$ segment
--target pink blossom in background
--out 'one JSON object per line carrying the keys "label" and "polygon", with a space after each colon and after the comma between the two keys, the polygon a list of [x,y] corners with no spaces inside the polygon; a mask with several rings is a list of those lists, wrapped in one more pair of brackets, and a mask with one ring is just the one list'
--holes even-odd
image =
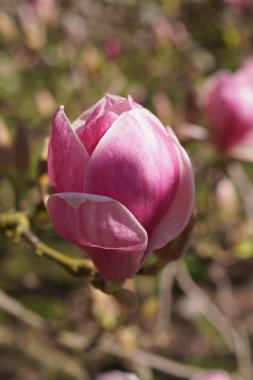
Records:
{"label": "pink blossom in background", "polygon": [[252,161],[253,159],[253,60],[248,60],[241,68],[234,73],[224,70],[218,71],[207,80],[204,86],[201,99],[203,111],[210,124],[211,139],[215,146],[222,152],[232,157]]}
{"label": "pink blossom in background", "polygon": [[154,250],[162,247],[175,238],[184,230],[192,213],[194,202],[194,181],[190,160],[171,129],[166,130],[157,118],[149,111],[133,101],[130,95],[127,99],[117,96],[107,95],[90,109],[79,116],[73,124],[69,122],[61,106],[57,112],[53,121],[49,145],[48,160],[48,172],[51,184],[55,192],[49,199],[47,205],[50,218],[55,228],[61,236],[75,244],[89,255],[103,278],[110,281],[121,281],[133,275],[138,271],[146,257]]}
{"label": "pink blossom in background", "polygon": [[119,39],[115,38],[111,38],[107,40],[104,45],[105,56],[109,59],[113,60],[117,59],[120,55],[121,51],[121,43]]}
{"label": "pink blossom in background", "polygon": [[100,375],[95,379],[97,380],[140,380],[134,373],[130,373],[114,370],[116,371],[112,371],[104,373]]}
{"label": "pink blossom in background", "polygon": [[224,0],[225,3],[229,5],[239,9],[243,11],[246,11],[253,8],[253,0]]}
{"label": "pink blossom in background", "polygon": [[220,370],[216,370],[212,371],[208,371],[199,373],[195,375],[190,379],[192,380],[232,380],[228,373],[226,371]]}
{"label": "pink blossom in background", "polygon": [[23,24],[36,23],[39,21],[42,21],[46,23],[51,21],[54,17],[55,11],[55,0],[24,0],[26,1],[22,1],[19,7],[18,12],[20,19]]}

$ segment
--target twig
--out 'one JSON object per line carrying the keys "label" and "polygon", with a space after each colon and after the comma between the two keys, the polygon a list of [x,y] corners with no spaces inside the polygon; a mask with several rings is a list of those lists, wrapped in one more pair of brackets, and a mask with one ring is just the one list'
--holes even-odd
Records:
{"label": "twig", "polygon": [[159,303],[157,315],[156,319],[155,332],[166,332],[170,324],[171,311],[172,295],[172,287],[174,282],[175,274],[175,265],[172,263],[166,267],[163,272],[161,276],[159,287]]}
{"label": "twig", "polygon": [[14,299],[8,295],[2,290],[0,288],[0,309],[2,309],[6,312],[10,314],[36,330],[40,330],[46,327],[47,324],[45,320],[40,316],[36,313],[28,309],[19,302]]}
{"label": "twig", "polygon": [[[187,268],[185,264],[180,264],[178,267],[178,271],[176,277],[179,285],[185,293],[191,300],[199,311],[201,313],[210,321],[220,334],[231,353],[234,353],[237,359],[239,364],[241,364],[241,358],[242,352],[247,353],[247,348],[245,351],[244,343],[240,335],[232,323],[219,309],[197,284],[194,281],[190,275]],[[248,380],[243,369],[243,371],[240,374],[244,380]],[[240,370],[242,369],[240,365]],[[247,361],[247,365],[249,364]]]}
{"label": "twig", "polygon": [[0,214],[0,229],[4,231],[12,230],[13,233],[12,237],[17,240],[21,237],[23,238],[34,248],[36,255],[45,257],[55,262],[64,268],[72,274],[72,275],[77,276],[93,275],[95,273],[95,269],[92,263],[89,259],[78,259],[69,257],[54,249],[48,246],[39,240],[37,236],[31,231],[30,226],[29,220],[25,214],[20,212],[15,212],[13,213],[4,213]]}
{"label": "twig", "polygon": [[28,218],[25,213],[19,212],[15,212],[11,213],[4,213],[0,214],[0,229],[6,233],[16,241],[19,241],[20,237],[27,241],[34,249],[36,255],[40,257],[45,257],[53,261],[68,271],[68,272],[77,277],[89,276],[91,280],[91,285],[109,295],[113,296],[118,303],[131,310],[135,309],[138,303],[137,299],[134,293],[127,289],[122,288],[122,283],[107,282],[100,277],[95,268],[95,267],[90,259],[82,259],[72,258],[50,247],[44,243],[34,234],[30,228],[30,223]]}
{"label": "twig", "polygon": [[35,335],[27,330],[18,328],[18,332],[13,326],[9,327],[4,325],[0,325],[0,346],[8,348],[12,350],[16,350],[39,362],[41,365],[63,374],[77,380],[88,380],[89,378],[86,371],[76,358],[52,346],[52,344],[46,344],[44,339],[40,339],[39,333]]}
{"label": "twig", "polygon": [[253,185],[244,170],[242,166],[239,162],[234,162],[229,165],[228,164],[227,170],[230,177],[234,182],[239,192],[244,203],[244,207],[245,211],[248,221],[252,223],[253,225]]}
{"label": "twig", "polygon": [[97,348],[108,354],[124,359],[129,360],[137,364],[147,366],[167,374],[175,376],[180,378],[184,378],[188,380],[191,376],[202,370],[198,367],[196,367],[185,364],[151,353],[138,349],[127,349],[123,347],[119,344],[108,339],[104,339],[100,345]]}
{"label": "twig", "polygon": [[252,375],[253,371],[253,365],[252,361],[251,354],[250,342],[248,332],[246,326],[242,322],[238,322],[238,318],[240,313],[234,299],[231,286],[229,277],[223,267],[214,264],[211,274],[214,278],[217,285],[218,290],[217,292],[221,307],[229,318],[230,318],[231,322],[235,324],[236,330],[239,333],[234,336],[235,351],[238,363],[239,371],[244,377],[245,379],[249,379]]}
{"label": "twig", "polygon": [[204,315],[209,319],[220,334],[230,351],[233,351],[233,342],[231,334],[231,326],[226,319],[223,314],[211,300],[207,294],[196,284],[190,275],[186,266],[184,263],[179,263],[176,277],[178,284],[184,292],[189,298],[199,312]]}
{"label": "twig", "polygon": [[[194,373],[201,372],[201,368],[185,364],[139,349],[127,349],[107,335],[103,337],[101,333],[102,339],[98,340],[94,349],[116,357],[128,360],[141,366],[148,367],[181,378],[189,379]],[[0,325],[0,344],[9,347],[15,346],[18,350],[23,351],[29,356],[34,358],[45,365],[56,369],[58,368],[63,371],[67,370],[77,372],[77,379],[87,380],[86,373],[82,377],[78,377],[78,373],[80,369],[78,362],[72,363],[72,358],[64,355],[61,351],[50,348],[49,350],[44,342],[42,346],[38,339],[30,335],[25,336],[23,332],[17,334],[14,330]],[[85,350],[90,347],[90,343],[86,337],[77,333],[61,330],[50,336],[52,343],[52,338],[59,345],[75,353]],[[24,307],[20,304],[17,310],[25,309],[25,317],[19,312],[14,312],[9,308],[4,305],[0,305],[3,310],[8,313],[15,316],[20,321],[41,332],[45,333],[51,330],[51,326],[41,317],[37,314]],[[37,319],[42,321],[39,323],[30,323],[30,318],[26,318],[31,314]],[[57,359],[61,361],[64,360],[65,365],[53,362]],[[6,296],[13,302],[19,304],[18,301],[12,300],[10,296]],[[47,353],[45,356],[41,355],[41,351]],[[48,329],[44,330],[44,325],[48,325]],[[26,345],[22,344],[25,340]],[[48,358],[48,352],[50,357]]]}

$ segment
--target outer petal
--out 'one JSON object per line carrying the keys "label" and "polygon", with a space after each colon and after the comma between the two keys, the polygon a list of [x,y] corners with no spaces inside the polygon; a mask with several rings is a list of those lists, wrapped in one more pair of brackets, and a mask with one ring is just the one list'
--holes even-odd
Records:
{"label": "outer petal", "polygon": [[63,193],[50,196],[47,206],[50,218],[55,228],[61,236],[75,244],[87,253],[91,258],[104,279],[110,281],[122,281],[136,273],[140,267],[145,250],[147,246],[147,234],[145,230],[128,210],[120,203],[112,199],[88,194],[72,193]]}
{"label": "outer petal", "polygon": [[[180,176],[180,180],[177,193],[168,211],[158,224],[150,236],[148,249],[146,255],[155,249],[158,249],[162,247],[170,241],[174,239],[183,231],[187,224],[193,211],[194,203],[194,179],[191,164],[188,155],[179,143],[178,143],[174,137],[173,141],[178,157],[178,161]],[[169,135],[171,135],[172,129],[168,129]]]}
{"label": "outer petal", "polygon": [[89,157],[84,147],[72,128],[64,112],[63,107],[60,107],[55,116],[53,121],[50,138],[48,156],[48,173],[51,184],[57,193],[58,192],[70,191],[83,192],[84,173]]}
{"label": "outer petal", "polygon": [[134,109],[122,114],[113,124],[100,141],[93,153],[87,167],[85,179],[85,193],[104,195],[117,200],[130,210],[137,219],[144,227],[149,234],[160,219],[164,216],[176,194],[178,183],[177,159],[174,145],[167,136],[165,129],[161,127],[159,120],[145,109]]}

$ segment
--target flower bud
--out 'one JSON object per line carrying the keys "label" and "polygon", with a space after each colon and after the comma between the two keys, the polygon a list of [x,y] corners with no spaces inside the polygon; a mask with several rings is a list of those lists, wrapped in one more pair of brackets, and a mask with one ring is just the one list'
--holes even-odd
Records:
{"label": "flower bud", "polygon": [[157,118],[150,112],[133,101],[130,96],[126,99],[118,96],[107,95],[93,107],[79,116],[73,124],[69,122],[62,107],[57,111],[52,125],[48,155],[48,172],[50,181],[55,193],[49,197],[47,204],[49,215],[55,228],[61,236],[75,244],[91,258],[103,279],[107,281],[118,282],[134,275],[140,268],[144,260],[155,250],[161,248],[174,239],[184,230],[192,213],[194,201],[194,185],[192,168],[188,157],[171,129],[166,130]]}

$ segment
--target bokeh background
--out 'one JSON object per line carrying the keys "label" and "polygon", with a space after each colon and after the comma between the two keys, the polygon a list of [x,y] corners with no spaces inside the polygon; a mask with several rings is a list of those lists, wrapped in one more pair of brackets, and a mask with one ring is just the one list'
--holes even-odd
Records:
{"label": "bokeh background", "polygon": [[[134,312],[121,307],[110,297],[92,288],[86,279],[76,279],[54,263],[36,256],[27,242],[8,239],[8,232],[0,236],[0,379],[32,380],[37,379],[95,379],[98,374],[113,369],[135,372],[142,380],[189,379],[199,369],[224,369],[235,379],[251,380],[252,368],[251,351],[253,331],[253,305],[252,290],[253,248],[252,231],[253,215],[252,164],[232,161],[218,153],[212,145],[202,140],[209,127],[201,111],[201,89],[207,77],[220,68],[237,69],[242,61],[253,54],[253,6],[240,7],[232,2],[219,0],[26,0],[0,0],[0,213],[17,209],[27,212],[32,222],[32,230],[47,244],[69,255],[83,257],[78,250],[56,235],[48,219],[39,188],[45,186],[45,140],[49,133],[51,121],[57,107],[62,103],[71,121],[107,93],[125,96],[131,94],[133,98],[156,114],[165,125],[171,125],[184,145],[192,161],[196,180],[196,224],[184,260],[170,265],[158,276],[137,278],[128,282],[128,287],[138,294],[139,306]],[[196,135],[192,132],[191,125],[197,126]]]}

